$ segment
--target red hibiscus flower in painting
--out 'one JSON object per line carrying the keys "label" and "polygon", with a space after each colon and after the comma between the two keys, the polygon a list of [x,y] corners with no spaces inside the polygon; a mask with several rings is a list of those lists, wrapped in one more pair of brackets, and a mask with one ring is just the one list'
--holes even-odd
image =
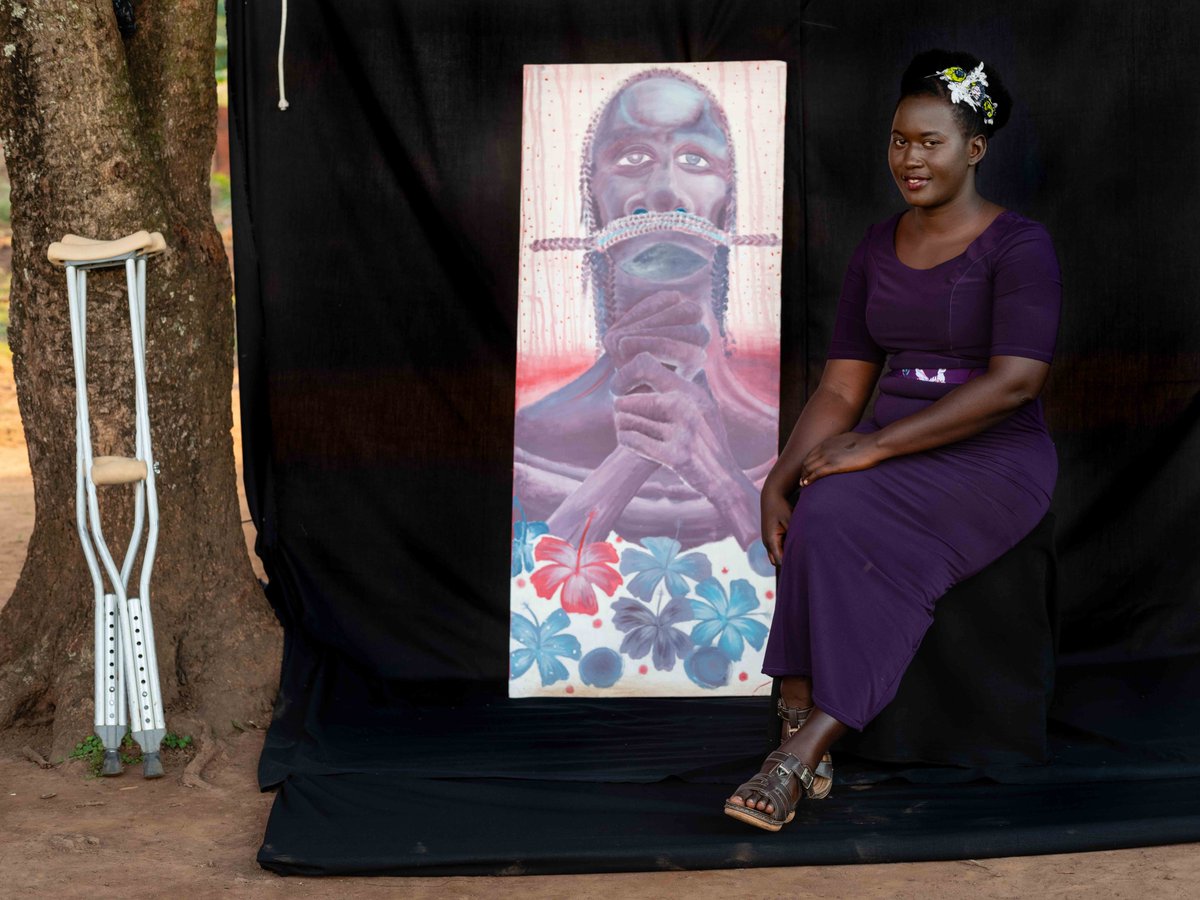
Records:
{"label": "red hibiscus flower in painting", "polygon": [[560,601],[563,609],[570,613],[595,614],[599,609],[595,591],[597,586],[610,597],[624,580],[612,564],[619,562],[616,550],[606,542],[587,543],[587,535],[594,513],[589,516],[577,547],[560,538],[548,535],[541,538],[534,550],[534,560],[549,563],[529,576],[538,596],[550,599],[561,586],[562,590]]}

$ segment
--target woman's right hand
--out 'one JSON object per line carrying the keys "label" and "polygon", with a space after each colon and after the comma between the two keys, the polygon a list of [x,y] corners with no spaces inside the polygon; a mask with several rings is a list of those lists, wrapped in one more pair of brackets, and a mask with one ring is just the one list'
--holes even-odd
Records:
{"label": "woman's right hand", "polygon": [[761,527],[762,538],[771,563],[777,567],[781,565],[784,539],[792,513],[792,508],[785,496],[777,491],[764,487],[761,497]]}

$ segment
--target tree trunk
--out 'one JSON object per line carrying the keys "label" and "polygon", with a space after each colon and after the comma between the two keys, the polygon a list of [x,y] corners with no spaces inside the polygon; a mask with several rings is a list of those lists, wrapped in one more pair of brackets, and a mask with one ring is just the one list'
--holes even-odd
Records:
{"label": "tree trunk", "polygon": [[[64,271],[46,262],[46,247],[67,232],[108,240],[141,229],[162,231],[170,250],[147,264],[147,377],[161,523],[150,593],[167,729],[183,713],[208,721],[218,736],[229,733],[231,721],[268,714],[277,683],[281,635],[246,555],[239,518],[231,435],[233,321],[228,263],[210,212],[209,169],[215,138],[214,36],[216,7],[212,0],[169,0],[137,5],[137,32],[125,41],[117,31],[111,0],[0,0],[0,129],[12,183],[13,269],[9,335],[18,397],[34,481],[36,517],[21,578],[0,616],[0,729],[18,728],[57,761],[92,730],[93,594],[75,525],[74,380]],[[89,397],[96,455],[134,455],[132,362],[123,268],[94,271],[89,277],[87,325]],[[105,537],[119,563],[132,521],[132,501],[125,487],[100,488]]]}

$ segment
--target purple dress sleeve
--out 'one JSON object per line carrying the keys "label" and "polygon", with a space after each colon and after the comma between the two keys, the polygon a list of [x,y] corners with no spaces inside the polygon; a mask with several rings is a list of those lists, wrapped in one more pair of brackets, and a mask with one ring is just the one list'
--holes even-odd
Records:
{"label": "purple dress sleeve", "polygon": [[1031,222],[1017,230],[999,251],[995,264],[993,298],[991,355],[1019,356],[1051,363],[1055,349],[1061,306],[1061,273],[1049,232],[1040,223]]}
{"label": "purple dress sleeve", "polygon": [[886,358],[886,351],[875,342],[868,330],[865,316],[868,291],[868,278],[866,264],[867,249],[870,237],[870,230],[859,244],[849,263],[838,305],[831,343],[826,359],[858,359],[882,365]]}

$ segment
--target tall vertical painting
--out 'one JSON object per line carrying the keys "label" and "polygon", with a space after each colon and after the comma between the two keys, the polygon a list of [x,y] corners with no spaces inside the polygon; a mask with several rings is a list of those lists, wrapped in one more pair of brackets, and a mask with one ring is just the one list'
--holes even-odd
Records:
{"label": "tall vertical painting", "polygon": [[519,313],[512,520],[510,696],[671,696],[754,693],[764,691],[761,659],[773,607],[774,573],[760,539],[759,490],[777,455],[778,387],[785,64],[772,60],[686,64],[525,66],[524,76]]}

